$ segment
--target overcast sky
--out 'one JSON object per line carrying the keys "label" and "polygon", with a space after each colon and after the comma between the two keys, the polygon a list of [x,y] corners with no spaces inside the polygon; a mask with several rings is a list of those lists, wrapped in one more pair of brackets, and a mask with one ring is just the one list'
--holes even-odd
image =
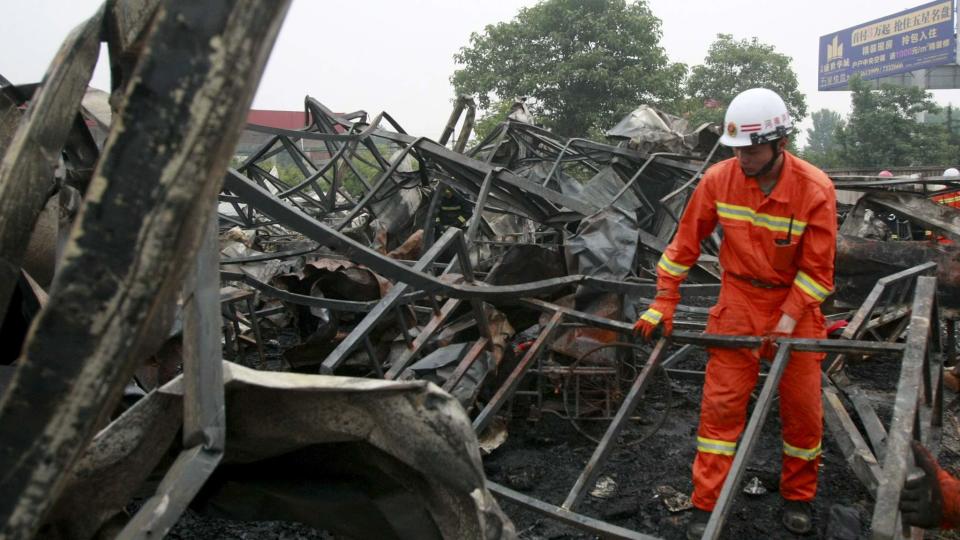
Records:
{"label": "overcast sky", "polygon": [[[304,96],[309,94],[336,111],[365,110],[372,115],[387,110],[410,134],[438,138],[451,108],[453,91],[448,79],[455,69],[453,54],[469,42],[470,32],[482,32],[485,25],[512,19],[520,7],[535,5],[536,0],[294,0],[255,98],[254,108],[302,110]],[[755,0],[647,0],[654,13],[663,21],[662,44],[671,60],[691,65],[700,64],[717,33],[732,33],[737,39],[755,37],[791,57],[808,105],[808,113],[826,107],[845,114],[849,111],[849,92],[817,92],[818,40],[820,36],[921,4],[924,0],[812,0],[791,4],[776,4]],[[15,83],[38,82],[68,31],[92,14],[100,2],[92,0],[33,0],[16,3],[16,9],[6,9],[0,21],[0,73]],[[92,84],[106,90],[110,84],[105,54],[102,54]],[[960,104],[960,90],[935,91],[937,102]]]}

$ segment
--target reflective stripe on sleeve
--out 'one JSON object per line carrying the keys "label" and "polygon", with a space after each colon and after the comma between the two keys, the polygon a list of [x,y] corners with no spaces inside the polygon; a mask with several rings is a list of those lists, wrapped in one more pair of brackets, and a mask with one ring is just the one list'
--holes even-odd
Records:
{"label": "reflective stripe on sleeve", "polygon": [[679,264],[670,260],[664,253],[661,257],[657,266],[669,274],[676,277],[681,277],[687,274],[690,267]]}
{"label": "reflective stripe on sleeve", "polygon": [[706,438],[698,436],[697,439],[697,450],[700,452],[709,453],[728,456],[734,456],[736,452],[737,443]]}
{"label": "reflective stripe on sleeve", "polygon": [[809,296],[818,302],[823,302],[825,299],[832,291],[832,287],[826,287],[819,283],[803,271],[798,271],[795,279],[794,284]]}
{"label": "reflective stripe on sleeve", "polygon": [[790,445],[784,440],[783,447],[783,451],[785,455],[809,461],[816,459],[821,453],[821,443],[818,442],[816,447],[808,449],[800,448]]}

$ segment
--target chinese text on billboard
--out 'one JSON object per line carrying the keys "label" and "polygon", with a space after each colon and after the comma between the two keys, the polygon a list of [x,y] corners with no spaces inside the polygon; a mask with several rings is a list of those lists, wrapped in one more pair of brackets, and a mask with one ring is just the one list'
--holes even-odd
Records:
{"label": "chinese text on billboard", "polygon": [[954,13],[952,0],[938,0],[902,12],[820,37],[818,90],[844,89],[849,79],[856,74],[868,80],[950,63],[955,59]]}

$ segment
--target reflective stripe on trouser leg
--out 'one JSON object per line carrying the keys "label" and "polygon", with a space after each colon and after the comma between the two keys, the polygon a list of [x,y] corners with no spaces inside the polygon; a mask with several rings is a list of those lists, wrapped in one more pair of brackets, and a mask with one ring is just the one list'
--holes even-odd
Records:
{"label": "reflective stripe on trouser leg", "polygon": [[812,500],[816,494],[823,427],[822,420],[821,377],[820,360],[825,356],[821,353],[793,353],[780,384],[780,409],[783,437],[783,457],[780,486],[780,494],[787,500]]}
{"label": "reflective stripe on trouser leg", "polygon": [[694,493],[692,501],[695,506],[704,510],[712,510],[715,504],[732,463],[737,441],[745,426],[747,406],[750,394],[756,384],[759,368],[757,360],[749,351],[740,349],[710,349],[710,358],[706,371],[697,441],[698,450],[693,466]]}

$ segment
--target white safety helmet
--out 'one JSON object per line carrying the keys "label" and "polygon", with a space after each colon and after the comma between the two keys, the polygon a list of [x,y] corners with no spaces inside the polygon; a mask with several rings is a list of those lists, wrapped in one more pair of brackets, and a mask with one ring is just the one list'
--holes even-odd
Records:
{"label": "white safety helmet", "polygon": [[724,131],[719,142],[729,147],[741,147],[771,142],[789,135],[793,129],[793,121],[783,100],[776,92],[765,88],[752,88],[738,94],[729,105],[725,114]]}
{"label": "white safety helmet", "polygon": [[946,177],[960,177],[960,171],[956,168],[952,167],[947,169],[943,172],[943,176]]}

